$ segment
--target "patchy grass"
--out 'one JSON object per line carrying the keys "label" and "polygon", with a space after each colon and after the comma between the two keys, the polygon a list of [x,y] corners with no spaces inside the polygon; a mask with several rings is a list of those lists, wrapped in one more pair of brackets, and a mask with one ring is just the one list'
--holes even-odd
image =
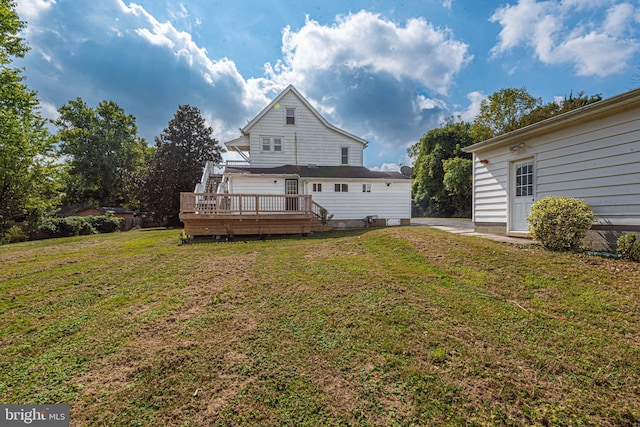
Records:
{"label": "patchy grass", "polygon": [[312,237],[229,243],[203,243],[178,246],[178,231],[143,231],[23,243],[0,247],[0,403],[70,403],[72,425],[189,425],[505,425],[628,426],[640,424],[640,264],[571,254],[551,253],[537,247],[520,247],[418,227],[317,235]]}

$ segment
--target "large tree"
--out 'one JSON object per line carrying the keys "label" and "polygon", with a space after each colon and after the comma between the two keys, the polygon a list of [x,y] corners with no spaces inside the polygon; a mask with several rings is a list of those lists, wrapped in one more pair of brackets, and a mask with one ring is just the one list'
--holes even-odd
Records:
{"label": "large tree", "polygon": [[495,92],[481,103],[479,114],[475,119],[472,126],[471,131],[474,137],[478,141],[485,140],[507,132],[515,130],[522,127],[521,122],[522,118],[530,114],[533,110],[542,105],[541,99],[536,98],[529,94],[526,88],[505,88]]}
{"label": "large tree", "polygon": [[44,119],[38,114],[39,102],[35,92],[31,91],[23,82],[22,70],[11,66],[13,59],[23,57],[28,49],[19,34],[25,25],[19,18],[15,10],[15,2],[7,0],[0,0],[0,240],[8,228],[17,220],[26,220],[36,222],[56,205],[56,181],[57,165],[54,158],[53,140],[46,127]]}
{"label": "large tree", "polygon": [[144,177],[141,181],[145,192],[145,205],[152,218],[159,222],[174,225],[179,225],[180,192],[192,192],[201,176],[204,166],[208,160],[217,163],[222,160],[221,153],[225,151],[212,136],[213,131],[211,127],[207,126],[198,108],[188,105],[181,105],[160,136],[156,137],[156,151]]}
{"label": "large tree", "polygon": [[58,108],[59,117],[55,122],[59,129],[60,153],[66,156],[68,168],[66,203],[89,203],[107,206],[118,206],[128,203],[124,188],[124,180],[126,175],[139,169],[143,166],[146,142],[138,136],[134,116],[126,114],[123,108],[113,101],[101,101],[95,109],[88,106],[80,97]]}
{"label": "large tree", "polygon": [[[468,166],[464,163],[453,162],[449,164],[445,171],[445,165],[448,159],[459,158],[468,160],[470,155],[461,151],[462,148],[471,145],[474,141],[471,135],[471,123],[457,122],[450,120],[441,127],[428,131],[409,151],[410,156],[414,158],[414,180],[412,189],[414,200],[427,214],[439,216],[461,216],[468,215],[471,205],[470,190],[462,184],[466,182],[460,178],[461,171],[465,171]],[[445,176],[448,170],[449,175],[445,185]]]}

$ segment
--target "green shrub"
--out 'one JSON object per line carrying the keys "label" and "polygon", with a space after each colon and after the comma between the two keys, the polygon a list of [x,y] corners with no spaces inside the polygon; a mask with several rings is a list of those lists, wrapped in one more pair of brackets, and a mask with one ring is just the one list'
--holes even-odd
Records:
{"label": "green shrub", "polygon": [[85,217],[71,216],[72,217],[55,218],[51,218],[44,222],[39,230],[39,234],[44,238],[71,237],[71,236],[97,234],[97,232],[90,222]]}
{"label": "green shrub", "polygon": [[94,229],[101,233],[111,233],[119,230],[120,226],[120,218],[116,217],[113,213],[109,212],[104,215],[100,216],[93,216],[87,217],[88,221],[90,222]]}
{"label": "green shrub", "polygon": [[631,248],[629,259],[636,262],[640,262],[640,241],[636,240],[633,245],[632,250]]}
{"label": "green shrub", "polygon": [[581,200],[573,198],[549,196],[534,202],[528,215],[529,229],[533,238],[540,241],[544,247],[554,250],[576,249],[580,247],[580,242],[592,225],[595,219],[592,211],[588,204]]}
{"label": "green shrub", "polygon": [[4,235],[4,243],[13,243],[22,242],[27,240],[27,236],[24,232],[20,227],[14,225],[7,230]]}
{"label": "green shrub", "polygon": [[622,235],[617,239],[616,246],[616,253],[622,258],[626,259],[630,259],[631,252],[633,247],[636,242],[636,236],[633,234],[627,233]]}

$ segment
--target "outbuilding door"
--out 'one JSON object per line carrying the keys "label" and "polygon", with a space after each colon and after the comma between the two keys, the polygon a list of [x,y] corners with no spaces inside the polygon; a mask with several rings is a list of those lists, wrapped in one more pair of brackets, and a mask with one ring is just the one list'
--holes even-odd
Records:
{"label": "outbuilding door", "polygon": [[519,160],[511,163],[510,180],[511,181],[510,188],[511,217],[509,231],[522,232],[528,231],[527,217],[535,198],[534,191],[535,187],[534,162],[533,158],[529,159]]}

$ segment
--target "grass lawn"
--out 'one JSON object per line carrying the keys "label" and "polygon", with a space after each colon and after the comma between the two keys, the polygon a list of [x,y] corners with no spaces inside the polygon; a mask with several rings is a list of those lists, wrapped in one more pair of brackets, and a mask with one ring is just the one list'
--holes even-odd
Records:
{"label": "grass lawn", "polygon": [[69,403],[73,425],[111,425],[116,426],[287,425],[518,425],[640,426],[640,264],[576,254],[552,253],[538,247],[521,247],[419,227],[402,227],[259,241],[178,245],[179,230],[154,230],[23,243],[0,247],[0,403]]}

